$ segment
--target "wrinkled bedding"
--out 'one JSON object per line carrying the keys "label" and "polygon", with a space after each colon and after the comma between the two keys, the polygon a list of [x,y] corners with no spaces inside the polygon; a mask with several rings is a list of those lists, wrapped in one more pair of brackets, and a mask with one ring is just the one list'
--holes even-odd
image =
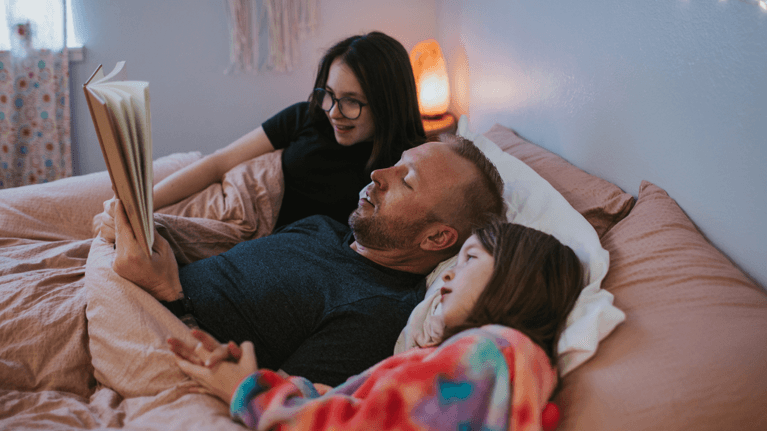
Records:
{"label": "wrinkled bedding", "polygon": [[[178,371],[165,344],[166,336],[188,337],[187,328],[152,297],[111,271],[112,245],[102,237],[92,238],[91,219],[103,209],[103,202],[113,196],[106,171],[41,185],[1,191],[0,201],[0,429],[88,429],[119,427],[126,429],[242,429],[230,419],[226,405],[210,396],[186,393],[187,379]],[[243,163],[229,172],[224,181],[155,214],[158,231],[170,241],[181,264],[223,252],[238,242],[267,234],[273,229],[282,195],[280,151]],[[158,158],[154,167],[156,181],[201,157],[197,152]]]}

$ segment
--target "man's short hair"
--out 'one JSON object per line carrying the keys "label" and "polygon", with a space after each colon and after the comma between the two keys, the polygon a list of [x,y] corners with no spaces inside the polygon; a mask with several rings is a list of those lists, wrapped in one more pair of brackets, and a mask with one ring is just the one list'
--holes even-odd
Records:
{"label": "man's short hair", "polygon": [[460,192],[451,203],[453,208],[451,220],[444,220],[458,230],[461,240],[457,247],[461,246],[463,241],[468,237],[473,229],[483,226],[495,217],[505,218],[506,206],[503,196],[503,181],[496,167],[473,142],[460,136],[452,134],[443,134],[438,138],[442,142],[448,144],[450,149],[456,154],[472,163],[476,168],[479,174],[474,180],[463,184]]}

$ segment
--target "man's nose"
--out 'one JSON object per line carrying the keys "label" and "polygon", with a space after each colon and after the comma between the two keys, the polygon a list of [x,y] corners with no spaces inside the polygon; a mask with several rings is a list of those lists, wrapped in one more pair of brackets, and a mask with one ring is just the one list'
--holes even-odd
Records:
{"label": "man's nose", "polygon": [[380,190],[386,190],[388,184],[385,177],[386,177],[385,173],[386,169],[378,169],[371,172],[371,178],[375,184],[376,187]]}
{"label": "man's nose", "polygon": [[371,172],[371,178],[379,189],[384,190],[388,189],[388,185],[398,177],[396,176],[404,174],[400,171],[403,169],[408,169],[404,166],[400,165],[396,165],[386,168],[378,169]]}

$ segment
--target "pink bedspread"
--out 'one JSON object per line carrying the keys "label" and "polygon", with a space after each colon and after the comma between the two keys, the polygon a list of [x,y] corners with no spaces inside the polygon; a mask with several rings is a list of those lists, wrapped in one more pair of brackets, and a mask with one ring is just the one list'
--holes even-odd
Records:
{"label": "pink bedspread", "polygon": [[[129,429],[242,429],[229,419],[227,406],[209,396],[186,394],[186,380],[175,368],[161,337],[186,331],[185,326],[146,293],[111,272],[111,246],[100,238],[92,238],[91,219],[103,209],[103,202],[113,195],[106,172],[61,180],[48,184],[0,191],[0,429],[90,429],[110,427]],[[154,215],[163,235],[170,239],[183,262],[222,252],[240,241],[271,233],[281,200],[282,178],[278,152],[242,164],[231,171],[223,182]],[[198,152],[165,157],[155,162],[156,181],[199,158]]]}

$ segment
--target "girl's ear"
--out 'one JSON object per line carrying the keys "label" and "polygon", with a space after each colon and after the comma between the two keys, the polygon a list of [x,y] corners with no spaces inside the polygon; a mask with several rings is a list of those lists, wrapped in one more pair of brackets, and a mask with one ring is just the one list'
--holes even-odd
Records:
{"label": "girl's ear", "polygon": [[432,227],[423,238],[420,245],[421,249],[428,251],[439,251],[447,249],[453,246],[458,240],[458,233],[456,229],[448,225],[440,223]]}

